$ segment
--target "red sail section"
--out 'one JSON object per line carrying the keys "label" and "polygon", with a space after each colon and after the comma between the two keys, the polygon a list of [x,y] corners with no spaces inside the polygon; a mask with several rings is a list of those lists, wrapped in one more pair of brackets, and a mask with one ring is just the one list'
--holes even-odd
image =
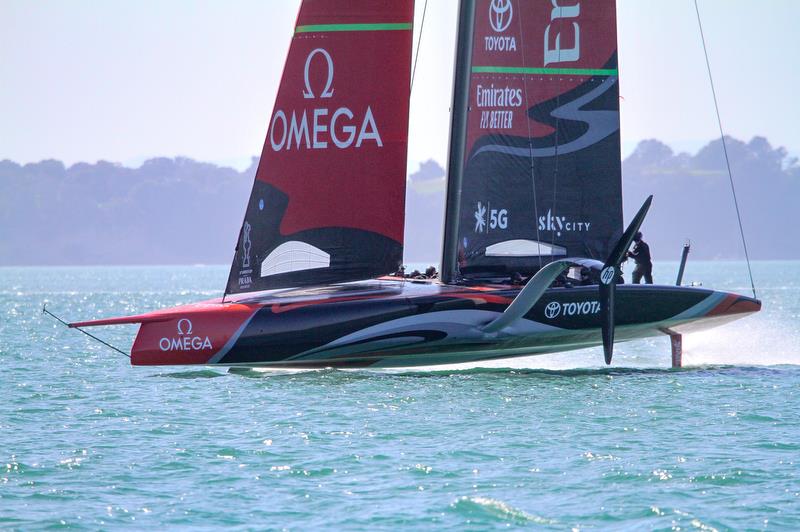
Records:
{"label": "red sail section", "polygon": [[302,4],[269,127],[228,284],[229,294],[281,287],[337,282],[373,277],[394,271],[402,260],[413,5],[411,0],[387,2],[376,0],[305,0]]}
{"label": "red sail section", "polygon": [[542,265],[542,259],[560,255],[593,257],[603,261],[622,230],[622,218],[616,20],[615,0],[476,0],[474,27],[465,161],[458,231],[462,274],[493,272],[533,271]]}
{"label": "red sail section", "polygon": [[[476,6],[471,85],[471,102],[473,110],[470,114],[468,152],[479,138],[489,133],[541,138],[554,133],[553,124],[526,118],[529,108],[569,92],[597,75],[616,74],[616,57],[617,48],[615,0],[545,0],[532,2],[516,0],[478,0]],[[606,68],[613,58],[613,68]]]}

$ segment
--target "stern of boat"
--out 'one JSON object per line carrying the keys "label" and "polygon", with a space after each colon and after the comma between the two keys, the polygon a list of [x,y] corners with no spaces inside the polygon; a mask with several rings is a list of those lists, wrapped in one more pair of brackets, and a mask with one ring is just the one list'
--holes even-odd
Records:
{"label": "stern of boat", "polygon": [[760,311],[763,303],[758,299],[734,293],[719,291],[713,291],[706,299],[674,317],[675,324],[668,327],[672,331],[679,334],[685,334],[702,331],[721,326]]}
{"label": "stern of boat", "polygon": [[218,300],[180,306],[140,315],[105,319],[73,323],[69,325],[76,328],[111,325],[140,324],[139,330],[132,346],[130,356],[132,365],[204,365],[216,363],[227,353],[242,333],[252,317],[260,307],[255,305],[236,303],[222,303]]}

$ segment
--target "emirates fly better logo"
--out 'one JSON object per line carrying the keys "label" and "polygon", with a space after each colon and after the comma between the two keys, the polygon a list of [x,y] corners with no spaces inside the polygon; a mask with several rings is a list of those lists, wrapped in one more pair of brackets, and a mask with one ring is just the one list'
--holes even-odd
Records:
{"label": "emirates fly better logo", "polygon": [[498,33],[504,32],[510,26],[513,16],[513,9],[511,0],[492,0],[490,4],[490,23],[493,30]]}

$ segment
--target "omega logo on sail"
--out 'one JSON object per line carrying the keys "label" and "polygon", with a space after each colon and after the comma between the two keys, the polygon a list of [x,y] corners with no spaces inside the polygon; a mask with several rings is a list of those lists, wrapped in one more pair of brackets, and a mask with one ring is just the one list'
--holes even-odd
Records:
{"label": "omega logo on sail", "polygon": [[551,22],[545,30],[544,37],[544,66],[553,63],[571,62],[580,60],[580,29],[578,23],[573,21],[574,37],[574,47],[567,49],[561,48],[561,32],[556,33],[555,38],[554,48],[550,48],[550,31],[553,22],[559,19],[576,18],[580,15],[580,3],[570,6],[558,6],[558,0],[551,0],[553,8],[550,17]]}
{"label": "omega logo on sail", "polygon": [[[332,111],[324,106],[312,109],[292,110],[289,115],[283,109],[278,109],[273,116],[269,131],[269,140],[273,151],[309,149],[328,149],[330,140],[336,148],[343,149],[351,147],[360,148],[365,141],[374,141],[379,148],[384,146],[370,105],[367,107],[362,119],[353,121],[356,116],[350,108],[343,106]],[[329,52],[322,48],[316,48],[308,54],[304,67],[304,83],[303,98],[307,100],[317,100],[316,94],[311,86],[310,73],[315,57],[320,56],[325,62],[327,75],[325,84],[319,94],[319,100],[333,97],[334,64],[333,59]],[[355,125],[360,121],[360,126]]]}
{"label": "omega logo on sail", "polygon": [[164,337],[160,339],[159,344],[160,351],[197,351],[205,349],[213,349],[212,344],[208,336],[204,337],[197,336],[193,336],[193,326],[191,320],[182,317],[177,323],[177,337],[170,338]]}

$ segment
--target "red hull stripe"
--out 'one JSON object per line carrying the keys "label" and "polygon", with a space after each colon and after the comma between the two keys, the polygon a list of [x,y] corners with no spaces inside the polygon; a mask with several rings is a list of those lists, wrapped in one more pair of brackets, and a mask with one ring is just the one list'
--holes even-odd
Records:
{"label": "red hull stripe", "polygon": [[729,294],[715,307],[706,316],[711,316],[726,315],[742,313],[749,313],[758,312],[761,308],[760,303],[755,302],[747,298],[742,297],[736,294]]}
{"label": "red hull stripe", "polygon": [[301,308],[328,303],[335,303],[351,301],[359,301],[379,299],[384,299],[386,296],[382,294],[371,296],[348,296],[338,297],[316,300],[311,300],[285,304],[276,303],[271,305],[271,311],[277,314]]}

